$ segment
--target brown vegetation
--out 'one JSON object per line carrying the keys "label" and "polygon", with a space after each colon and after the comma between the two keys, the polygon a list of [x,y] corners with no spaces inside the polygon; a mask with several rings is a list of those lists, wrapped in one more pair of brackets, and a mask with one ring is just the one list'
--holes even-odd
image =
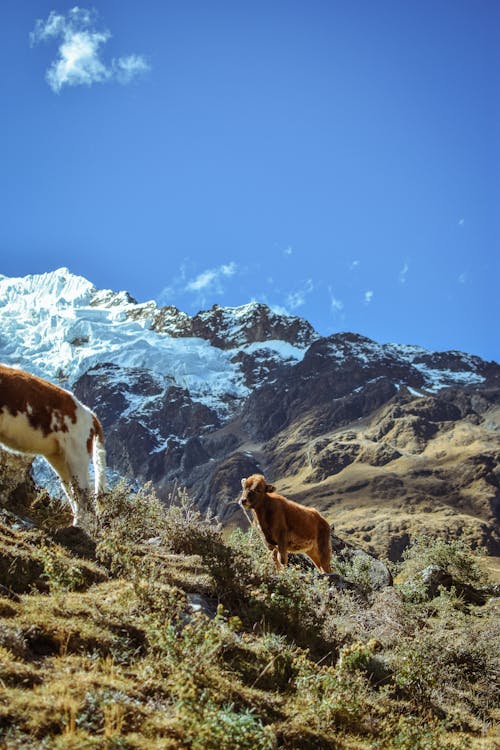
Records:
{"label": "brown vegetation", "polygon": [[[167,512],[147,488],[134,495],[122,484],[110,494],[107,509],[93,533],[96,543],[95,560],[87,560],[52,542],[51,509],[46,508],[45,530],[19,531],[5,523],[1,528],[0,555],[6,562],[0,571],[0,741],[7,750],[145,749],[246,750],[326,748],[397,750],[437,750],[494,747],[499,738],[494,725],[498,710],[494,677],[498,659],[498,625],[494,599],[480,607],[466,604],[453,589],[430,599],[421,586],[421,567],[439,564],[463,584],[483,586],[474,555],[465,543],[423,540],[410,547],[395,586],[361,596],[331,588],[317,573],[290,566],[277,574],[258,533],[235,531],[227,539],[217,522],[200,514],[182,494]],[[12,564],[29,572],[22,580],[12,576]],[[75,540],[61,537],[70,547]]]}

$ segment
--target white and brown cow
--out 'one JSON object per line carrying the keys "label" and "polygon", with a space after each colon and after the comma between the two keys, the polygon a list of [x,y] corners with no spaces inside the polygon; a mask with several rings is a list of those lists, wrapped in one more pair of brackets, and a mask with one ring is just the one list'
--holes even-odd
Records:
{"label": "white and brown cow", "polygon": [[331,573],[331,557],[332,553],[330,527],[325,518],[314,508],[308,508],[284,497],[276,492],[274,486],[268,484],[262,474],[254,474],[241,480],[242,492],[239,503],[242,507],[251,509],[261,529],[268,547],[272,552],[277,570],[287,565],[289,552],[306,554],[322,573]]}
{"label": "white and brown cow", "polygon": [[0,444],[9,450],[32,455],[42,455],[59,475],[73,513],[73,524],[77,525],[89,511],[90,494],[89,463],[91,456],[94,464],[96,503],[105,488],[105,453],[102,426],[96,415],[68,391],[45,380],[24,371],[0,364]]}

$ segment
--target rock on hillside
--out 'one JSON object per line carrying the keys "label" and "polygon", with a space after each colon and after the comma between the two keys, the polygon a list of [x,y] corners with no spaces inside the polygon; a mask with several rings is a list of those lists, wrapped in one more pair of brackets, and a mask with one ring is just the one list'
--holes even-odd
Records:
{"label": "rock on hillside", "polygon": [[21,515],[26,514],[37,493],[37,488],[31,474],[32,458],[0,450],[0,507]]}

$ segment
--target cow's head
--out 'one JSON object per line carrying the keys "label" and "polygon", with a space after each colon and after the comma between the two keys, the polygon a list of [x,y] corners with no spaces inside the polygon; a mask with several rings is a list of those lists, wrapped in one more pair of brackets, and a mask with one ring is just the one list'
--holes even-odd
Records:
{"label": "cow's head", "polygon": [[266,483],[264,476],[259,474],[254,474],[247,478],[242,478],[241,482],[242,486],[242,493],[239,500],[240,505],[245,508],[254,508],[265,499],[267,493],[275,491],[275,487]]}

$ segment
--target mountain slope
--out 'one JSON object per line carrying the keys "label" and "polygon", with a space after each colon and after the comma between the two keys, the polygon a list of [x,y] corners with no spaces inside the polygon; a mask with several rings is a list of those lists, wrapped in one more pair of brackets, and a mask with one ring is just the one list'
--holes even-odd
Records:
{"label": "mountain slope", "polygon": [[109,465],[117,474],[141,481],[152,480],[160,496],[167,499],[173,485],[185,485],[202,508],[209,508],[230,524],[243,522],[233,503],[242,477],[261,470],[284,492],[321,508],[337,527],[375,550],[397,558],[416,528],[453,535],[465,533],[492,552],[499,553],[500,490],[498,477],[500,366],[460,352],[430,352],[418,347],[390,344],[382,345],[351,332],[321,338],[304,319],[277,314],[257,302],[237,308],[214,308],[191,317],[173,307],[158,308],[154,302],[139,304],[126,293],[98,290],[88,281],[61,268],[52,273],[18,279],[0,278],[0,359],[8,364],[18,365],[68,387],[97,412],[105,428]]}

